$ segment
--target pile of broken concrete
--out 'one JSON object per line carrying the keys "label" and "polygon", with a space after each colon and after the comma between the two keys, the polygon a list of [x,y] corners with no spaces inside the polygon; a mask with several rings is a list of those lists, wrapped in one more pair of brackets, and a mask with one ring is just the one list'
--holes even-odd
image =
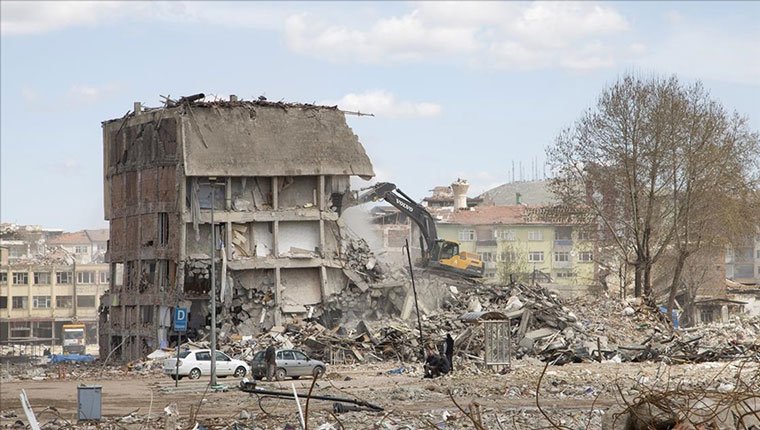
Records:
{"label": "pile of broken concrete", "polygon": [[661,361],[682,363],[739,359],[753,356],[760,359],[760,318],[738,321],[724,326],[708,326],[684,330],[672,330],[664,315],[637,302],[627,302],[605,297],[563,301],[554,293],[538,285],[511,284],[449,287],[439,311],[421,315],[422,339],[414,315],[408,320],[389,316],[343,323],[329,328],[316,321],[294,319],[256,337],[234,338],[221,348],[235,355],[245,356],[274,339],[280,346],[301,348],[314,357],[335,364],[381,361],[415,362],[422,357],[423,346],[439,346],[447,332],[455,338],[456,362],[478,361],[483,354],[483,334],[480,328],[459,320],[461,315],[473,311],[499,311],[511,319],[513,351],[516,358],[533,357],[558,365],[572,362],[611,361],[622,362]]}

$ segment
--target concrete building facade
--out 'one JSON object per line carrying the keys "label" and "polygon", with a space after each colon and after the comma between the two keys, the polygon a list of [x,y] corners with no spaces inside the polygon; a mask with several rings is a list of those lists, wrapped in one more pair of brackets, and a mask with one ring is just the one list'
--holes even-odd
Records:
{"label": "concrete building facade", "polygon": [[30,343],[55,346],[62,344],[62,325],[74,322],[84,323],[87,329],[87,345],[98,345],[98,310],[102,294],[109,288],[109,266],[105,264],[72,265],[63,263],[41,262],[0,265],[0,344],[26,344]]}
{"label": "concrete building facade", "polygon": [[597,284],[596,267],[594,260],[594,242],[587,226],[569,217],[558,217],[549,215],[551,208],[516,206],[478,206],[465,210],[457,210],[446,213],[438,212],[438,229],[440,238],[460,242],[460,250],[477,253],[486,265],[485,278],[497,278],[500,273],[500,266],[508,266],[527,273],[539,272],[550,277],[552,285],[573,287],[588,286]]}
{"label": "concrete building facade", "polygon": [[[138,105],[132,115],[103,123],[105,215],[111,226],[108,253],[112,281],[101,316],[101,352],[113,350],[116,359],[133,359],[169,343],[171,334],[171,309],[178,305],[190,308],[190,334],[209,330],[210,266],[214,256],[222,332],[233,327],[240,334],[252,334],[280,323],[284,316],[319,314],[326,299],[346,286],[338,220],[351,176],[373,177],[373,168],[356,135],[348,127],[343,113],[335,108],[306,105],[263,102],[241,102],[232,97],[230,102],[175,103],[161,109],[144,110]],[[213,250],[211,220],[213,216],[217,241]]]}

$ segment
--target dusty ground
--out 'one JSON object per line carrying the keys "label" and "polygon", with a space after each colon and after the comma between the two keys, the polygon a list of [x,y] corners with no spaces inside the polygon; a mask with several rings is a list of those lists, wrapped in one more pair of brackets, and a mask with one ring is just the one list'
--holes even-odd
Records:
{"label": "dusty ground", "polygon": [[[310,428],[436,428],[476,428],[455,405],[448,393],[468,412],[472,401],[478,404],[485,428],[538,428],[550,425],[536,407],[536,385],[545,366],[537,361],[516,361],[511,371],[502,375],[470,366],[446,377],[433,380],[421,378],[419,365],[406,366],[403,374],[388,374],[387,371],[399,367],[388,364],[331,367],[324,379],[317,381],[314,394],[360,399],[384,407],[384,412],[353,412],[332,415],[333,401],[311,401],[309,407]],[[7,427],[19,418],[25,421],[18,396],[23,388],[42,424],[56,419],[56,413],[45,408],[54,407],[59,415],[57,423],[76,420],[77,386],[82,383],[102,385],[103,402],[102,412],[116,428],[165,428],[174,426],[173,418],[167,418],[164,408],[175,402],[180,424],[185,429],[196,421],[212,428],[285,428],[286,424],[298,426],[297,408],[292,400],[265,398],[260,401],[256,396],[237,390],[238,380],[229,378],[219,380],[230,387],[228,392],[205,392],[208,380],[190,381],[184,378],[175,390],[173,380],[158,373],[148,376],[111,374],[101,378],[94,375],[73,379],[21,380],[5,381],[0,388],[0,409],[5,417],[0,422]],[[600,428],[604,412],[620,403],[619,391],[630,398],[637,396],[636,386],[679,382],[686,386],[718,386],[737,383],[738,364],[716,363],[670,366],[653,363],[589,363],[547,368],[539,392],[540,405],[556,424],[579,429]],[[309,390],[311,379],[261,384],[261,388],[291,392],[293,383],[301,394]],[[759,377],[757,365],[751,364],[738,376],[740,380]],[[11,411],[19,417],[9,417]]]}

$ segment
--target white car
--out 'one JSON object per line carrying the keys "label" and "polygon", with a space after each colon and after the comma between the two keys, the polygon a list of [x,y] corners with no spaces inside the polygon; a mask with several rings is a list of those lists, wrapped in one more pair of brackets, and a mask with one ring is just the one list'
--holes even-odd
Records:
{"label": "white car", "polygon": [[[164,360],[164,373],[173,378],[178,377],[180,379],[185,376],[191,379],[197,379],[204,375],[211,375],[211,351],[207,349],[203,350],[188,350],[180,352],[179,357],[179,369],[177,372],[177,358],[173,357]],[[216,375],[220,377],[232,376],[241,378],[250,373],[250,366],[244,361],[231,358],[222,352],[216,350]]]}

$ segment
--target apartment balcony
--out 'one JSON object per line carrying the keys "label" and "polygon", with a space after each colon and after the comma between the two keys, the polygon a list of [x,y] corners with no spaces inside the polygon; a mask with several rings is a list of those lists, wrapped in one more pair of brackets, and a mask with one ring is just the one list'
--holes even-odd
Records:
{"label": "apartment balcony", "polygon": [[572,247],[573,245],[573,240],[571,239],[556,239],[558,240],[554,240],[554,246],[557,247]]}
{"label": "apartment balcony", "polygon": [[552,265],[553,268],[558,269],[569,269],[573,268],[573,262],[569,261],[554,261]]}

